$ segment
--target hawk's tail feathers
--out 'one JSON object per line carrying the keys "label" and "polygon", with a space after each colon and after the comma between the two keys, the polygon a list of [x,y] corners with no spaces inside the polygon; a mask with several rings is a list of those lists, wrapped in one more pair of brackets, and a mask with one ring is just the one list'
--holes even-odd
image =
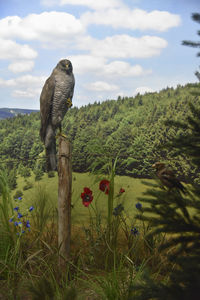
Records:
{"label": "hawk's tail feathers", "polygon": [[51,148],[46,148],[46,164],[48,173],[50,171],[56,171],[57,169],[57,164],[56,151],[56,147],[54,143],[52,143]]}
{"label": "hawk's tail feathers", "polygon": [[46,131],[46,127],[45,129],[44,126],[41,125],[40,130],[40,136],[43,143],[45,142]]}

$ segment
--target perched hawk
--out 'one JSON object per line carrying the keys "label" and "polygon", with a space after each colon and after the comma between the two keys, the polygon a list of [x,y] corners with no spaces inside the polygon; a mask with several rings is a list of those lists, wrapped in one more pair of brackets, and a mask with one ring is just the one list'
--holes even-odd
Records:
{"label": "perched hawk", "polygon": [[68,108],[72,106],[72,100],[74,89],[75,82],[72,65],[70,61],[66,59],[60,61],[54,69],[52,73],[45,83],[40,96],[40,108],[41,124],[40,133],[41,139],[45,146],[46,151],[47,163],[47,171],[53,170],[57,170],[56,149],[56,130],[58,127],[61,133],[61,123],[68,109]]}
{"label": "perched hawk", "polygon": [[180,189],[183,192],[185,192],[185,188],[184,187],[181,183],[175,176],[175,175],[172,170],[170,170],[166,167],[164,163],[158,162],[157,162],[151,166],[156,169],[156,174],[163,184],[164,185],[168,187],[169,189],[176,188]]}

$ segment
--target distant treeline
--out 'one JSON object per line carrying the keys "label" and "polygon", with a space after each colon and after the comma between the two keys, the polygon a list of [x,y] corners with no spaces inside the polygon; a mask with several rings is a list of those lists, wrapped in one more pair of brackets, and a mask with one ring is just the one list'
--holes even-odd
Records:
{"label": "distant treeline", "polygon": [[[181,179],[193,178],[197,178],[197,170],[189,164],[183,152],[181,156],[176,156],[174,151],[161,147],[167,142],[170,137],[178,135],[184,135],[184,129],[175,130],[165,124],[165,120],[184,120],[189,113],[188,103],[191,102],[200,108],[200,98],[191,93],[200,84],[188,84],[184,86],[177,85],[177,88],[168,88],[164,89],[158,93],[148,93],[144,95],[139,94],[134,97],[120,97],[116,100],[109,100],[99,103],[90,104],[80,108],[75,107],[70,109],[64,118],[62,127],[64,132],[72,142],[73,150],[73,170],[77,172],[85,172],[93,170],[97,170],[108,165],[109,161],[114,160],[118,155],[117,174],[122,175],[127,175],[135,177],[148,178],[152,176],[152,170],[151,165],[156,161],[161,160],[169,163],[172,167],[176,169]],[[33,113],[29,115],[19,116],[13,118],[0,121],[0,166],[8,166],[8,168],[45,168],[44,149],[39,137],[40,119],[39,113]]]}

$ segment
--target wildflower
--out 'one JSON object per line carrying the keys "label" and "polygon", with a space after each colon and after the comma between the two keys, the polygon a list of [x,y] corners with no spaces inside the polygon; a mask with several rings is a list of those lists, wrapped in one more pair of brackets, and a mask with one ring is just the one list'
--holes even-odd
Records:
{"label": "wildflower", "polygon": [[18,226],[22,227],[22,222],[18,222]]}
{"label": "wildflower", "polygon": [[99,185],[99,189],[104,192],[106,193],[104,194],[108,194],[109,192],[109,188],[110,182],[107,180],[101,180],[100,184]]}
{"label": "wildflower", "polygon": [[22,199],[22,197],[18,197],[18,200],[21,201]]}
{"label": "wildflower", "polygon": [[14,224],[16,226],[18,226],[18,222],[15,221]]}
{"label": "wildflower", "polygon": [[121,213],[124,209],[123,205],[121,204],[118,205],[118,206],[114,208],[113,215],[116,216],[120,215]]}
{"label": "wildflower", "polygon": [[19,210],[19,207],[15,207],[14,210],[17,211]]}
{"label": "wildflower", "polygon": [[23,230],[21,232],[17,232],[17,235],[20,236],[24,233],[26,232]]}
{"label": "wildflower", "polygon": [[13,216],[9,221],[10,222],[12,222],[14,218]]}
{"label": "wildflower", "polygon": [[137,228],[135,227],[131,229],[131,233],[135,236],[139,234],[139,232]]}
{"label": "wildflower", "polygon": [[81,197],[83,201],[83,205],[86,207],[88,207],[90,203],[91,203],[93,199],[92,192],[89,188],[85,187],[84,190],[84,191],[85,192],[81,193]]}
{"label": "wildflower", "polygon": [[26,227],[29,228],[30,228],[30,221],[28,219],[26,222]]}
{"label": "wildflower", "polygon": [[122,188],[120,188],[119,194],[121,194],[125,192],[126,191]]}
{"label": "wildflower", "polygon": [[23,216],[19,211],[18,216],[18,218],[24,217]]}
{"label": "wildflower", "polygon": [[138,210],[141,210],[142,206],[143,205],[139,202],[137,203],[135,204],[137,205],[135,205]]}
{"label": "wildflower", "polygon": [[30,213],[34,208],[32,205],[29,209]]}

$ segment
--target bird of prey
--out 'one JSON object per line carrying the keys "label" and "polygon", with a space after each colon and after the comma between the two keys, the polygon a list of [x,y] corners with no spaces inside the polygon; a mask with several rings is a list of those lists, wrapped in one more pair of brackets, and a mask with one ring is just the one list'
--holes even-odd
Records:
{"label": "bird of prey", "polygon": [[41,124],[40,133],[41,139],[45,146],[46,151],[47,163],[47,171],[55,170],[57,169],[56,150],[56,130],[58,128],[61,134],[61,123],[68,109],[68,108],[72,106],[72,100],[74,89],[75,81],[73,73],[73,68],[71,63],[68,59],[64,59],[59,61],[57,65],[53,70],[50,76],[46,81],[43,87],[40,97],[40,110]]}
{"label": "bird of prey", "polygon": [[185,192],[185,188],[184,187],[181,183],[176,177],[173,171],[168,169],[165,165],[165,164],[160,162],[157,162],[151,166],[156,169],[156,174],[157,176],[163,184],[163,185],[167,186],[171,191],[172,188],[176,188],[182,191],[183,192]]}

